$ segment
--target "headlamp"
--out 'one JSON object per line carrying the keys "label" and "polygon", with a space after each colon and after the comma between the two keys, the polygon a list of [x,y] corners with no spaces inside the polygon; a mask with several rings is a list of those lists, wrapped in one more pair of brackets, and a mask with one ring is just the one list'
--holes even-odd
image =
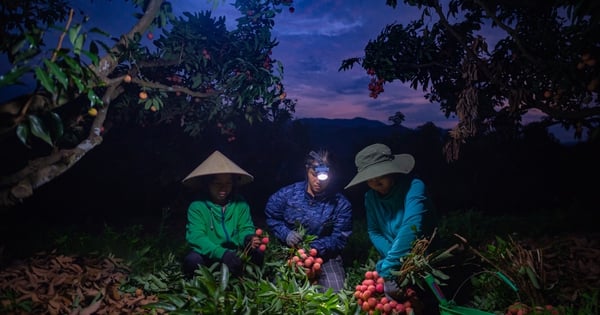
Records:
{"label": "headlamp", "polygon": [[324,181],[328,179],[328,175],[329,169],[327,166],[322,165],[318,165],[314,167],[315,173],[316,171],[316,176],[320,181]]}
{"label": "headlamp", "polygon": [[309,155],[313,159],[308,161],[307,167],[310,167],[315,171],[317,179],[321,181],[327,181],[329,177],[328,172],[329,174],[329,168],[323,161],[320,155],[313,151],[312,150],[309,154]]}

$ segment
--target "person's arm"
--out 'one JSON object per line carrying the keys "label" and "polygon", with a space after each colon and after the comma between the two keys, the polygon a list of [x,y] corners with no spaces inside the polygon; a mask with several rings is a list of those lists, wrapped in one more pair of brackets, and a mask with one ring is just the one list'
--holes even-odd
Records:
{"label": "person's arm", "polygon": [[392,245],[390,241],[385,237],[384,238],[382,227],[388,223],[383,219],[379,216],[381,212],[377,204],[374,199],[374,190],[369,192],[365,193],[365,199],[364,203],[366,212],[367,226],[367,231],[370,239],[373,245],[378,252],[383,256],[388,252]]}
{"label": "person's arm", "polygon": [[420,179],[413,179],[409,190],[406,197],[405,206],[405,210],[402,224],[385,258],[378,263],[378,271],[383,277],[387,277],[391,276],[391,269],[396,269],[401,265],[400,258],[406,256],[412,248],[413,243],[416,239],[422,228],[422,224],[427,211],[425,202],[427,198],[425,192],[425,185]]}
{"label": "person's arm", "polygon": [[335,207],[332,212],[333,217],[332,218],[333,223],[332,232],[330,235],[320,237],[312,242],[310,246],[318,250],[318,255],[322,257],[332,257],[340,253],[346,245],[349,237],[352,232],[352,209],[350,203],[343,195],[339,194],[336,196],[337,200]]}
{"label": "person's arm", "polygon": [[243,198],[239,197],[235,201],[235,212],[238,217],[237,224],[237,228],[238,232],[235,240],[236,244],[241,247],[245,246],[246,237],[255,234],[255,227],[251,215],[250,206]]}
{"label": "person's arm", "polygon": [[284,213],[286,210],[286,201],[289,196],[286,196],[292,192],[286,190],[282,188],[269,197],[268,201],[265,208],[266,223],[268,226],[271,233],[280,241],[284,244],[286,243],[286,238],[288,234],[291,230],[286,226],[284,218]]}
{"label": "person's arm", "polygon": [[217,260],[221,259],[226,249],[219,244],[212,242],[208,236],[209,234],[214,232],[211,228],[211,214],[203,202],[192,202],[188,209],[188,220],[186,228],[186,239],[194,251],[211,258]]}

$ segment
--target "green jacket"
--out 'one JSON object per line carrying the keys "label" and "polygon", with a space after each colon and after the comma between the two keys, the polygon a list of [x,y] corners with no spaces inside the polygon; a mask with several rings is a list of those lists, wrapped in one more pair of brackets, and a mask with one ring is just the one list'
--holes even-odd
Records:
{"label": "green jacket", "polygon": [[191,246],[193,250],[214,260],[220,260],[225,252],[229,249],[223,246],[226,242],[233,243],[237,248],[241,248],[244,244],[245,237],[255,233],[255,227],[251,217],[250,209],[248,203],[240,196],[235,196],[225,207],[225,212],[222,211],[222,207],[207,200],[195,201],[191,203],[188,209],[188,220],[186,228],[186,239]]}

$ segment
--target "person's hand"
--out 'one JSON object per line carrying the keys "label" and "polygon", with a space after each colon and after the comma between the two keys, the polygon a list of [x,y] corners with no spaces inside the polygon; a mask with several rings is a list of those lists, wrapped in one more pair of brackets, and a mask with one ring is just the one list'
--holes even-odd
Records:
{"label": "person's hand", "polygon": [[226,251],[223,256],[222,255],[221,262],[228,266],[227,267],[232,275],[237,276],[241,275],[242,271],[242,260],[237,256],[235,252],[231,251]]}
{"label": "person's hand", "polygon": [[386,279],[384,283],[384,293],[387,298],[392,300],[399,301],[402,296],[402,291],[395,280],[391,279]]}
{"label": "person's hand", "polygon": [[250,261],[255,264],[259,266],[262,266],[264,262],[264,252],[259,250],[260,249],[251,249],[249,253]]}
{"label": "person's hand", "polygon": [[292,247],[296,245],[301,241],[302,241],[302,237],[298,232],[291,230],[286,237],[286,242],[289,247]]}
{"label": "person's hand", "polygon": [[245,237],[245,248],[256,249],[260,246],[261,242],[260,238],[255,234],[250,234]]}

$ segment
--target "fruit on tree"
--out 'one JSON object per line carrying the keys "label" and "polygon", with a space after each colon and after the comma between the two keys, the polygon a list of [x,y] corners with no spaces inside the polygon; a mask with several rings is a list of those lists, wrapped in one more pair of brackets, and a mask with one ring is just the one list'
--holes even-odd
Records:
{"label": "fruit on tree", "polygon": [[98,113],[97,109],[92,107],[92,109],[91,107],[88,111],[88,114],[93,117],[95,117]]}

